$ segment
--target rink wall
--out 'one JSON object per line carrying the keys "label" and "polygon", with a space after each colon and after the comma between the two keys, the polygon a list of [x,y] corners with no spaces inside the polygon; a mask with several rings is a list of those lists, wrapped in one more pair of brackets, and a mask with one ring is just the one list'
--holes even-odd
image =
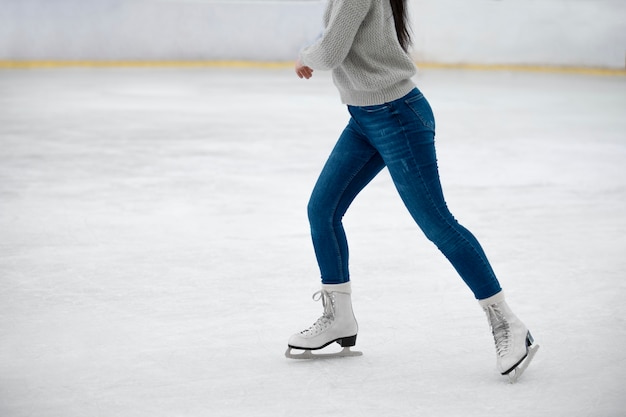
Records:
{"label": "rink wall", "polygon": [[[324,2],[315,0],[5,0],[0,0],[0,60],[11,62],[20,61],[219,61],[237,60],[256,61],[292,61],[300,48],[318,35]],[[625,69],[626,55],[626,0],[409,0],[414,32],[414,57],[419,62],[450,64],[537,65]]]}

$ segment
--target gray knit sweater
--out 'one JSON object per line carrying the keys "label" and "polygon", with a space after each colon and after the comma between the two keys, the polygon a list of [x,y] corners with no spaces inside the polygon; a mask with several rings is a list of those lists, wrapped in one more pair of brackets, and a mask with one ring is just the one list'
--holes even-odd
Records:
{"label": "gray knit sweater", "polygon": [[316,70],[332,70],[333,80],[338,89],[343,102],[350,105],[363,106],[381,104],[403,97],[415,87],[410,78],[416,73],[416,68],[410,57],[401,47],[397,38],[391,6],[389,0],[329,0],[324,16],[324,33],[314,44],[303,49],[299,55],[302,63]]}

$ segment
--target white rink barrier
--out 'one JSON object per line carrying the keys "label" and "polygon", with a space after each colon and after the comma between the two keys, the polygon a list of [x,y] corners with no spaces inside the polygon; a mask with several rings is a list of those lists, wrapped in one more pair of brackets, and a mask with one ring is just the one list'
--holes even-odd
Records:
{"label": "white rink barrier", "polygon": [[269,2],[249,1],[155,0],[0,0],[0,60],[261,60],[294,60],[301,47],[314,40],[319,33],[324,5],[318,1],[299,2],[279,1]]}
{"label": "white rink barrier", "polygon": [[[311,41],[319,34],[324,2],[319,0],[6,0],[0,0],[0,60],[9,61],[32,60],[100,60],[195,61],[210,60],[293,61],[302,46]],[[414,56],[418,62],[570,66],[624,69],[626,50],[626,0],[409,0],[414,34]]]}

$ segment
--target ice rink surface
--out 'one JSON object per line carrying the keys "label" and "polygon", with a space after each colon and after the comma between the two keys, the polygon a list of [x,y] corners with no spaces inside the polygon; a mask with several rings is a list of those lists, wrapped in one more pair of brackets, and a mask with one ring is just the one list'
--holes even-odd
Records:
{"label": "ice rink surface", "polygon": [[424,70],[414,79],[433,105],[438,124],[437,147],[444,191],[453,214],[480,239],[516,312],[530,328],[542,348],[518,385],[511,385],[495,370],[495,351],[484,313],[447,261],[413,224],[385,170],[355,201],[344,220],[350,242],[354,308],[360,325],[358,348],[364,356],[324,361],[293,361],[283,357],[289,335],[310,325],[321,314],[321,305],[310,300],[320,283],[308,232],[305,205],[320,168],[348,118],[327,73],[316,73],[311,81],[298,80],[291,70],[227,69],[110,69],[1,70],[0,74],[0,417],[356,416],[558,416],[619,417],[626,408],[626,306],[626,78],[560,74]]}

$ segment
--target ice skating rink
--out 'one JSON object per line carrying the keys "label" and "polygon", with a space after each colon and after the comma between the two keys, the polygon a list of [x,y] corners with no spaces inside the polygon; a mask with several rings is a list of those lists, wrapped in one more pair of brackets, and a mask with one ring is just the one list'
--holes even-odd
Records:
{"label": "ice skating rink", "polygon": [[433,105],[438,125],[438,153],[444,190],[451,210],[481,241],[517,314],[528,324],[541,348],[520,383],[511,385],[495,371],[495,351],[484,313],[447,261],[420,233],[401,203],[385,170],[358,198],[344,219],[350,242],[354,308],[361,327],[357,347],[364,356],[324,361],[293,361],[283,357],[289,335],[310,325],[321,314],[321,305],[310,300],[320,282],[309,237],[305,206],[315,179],[347,117],[328,74],[317,72],[311,81],[298,80],[290,69],[184,68],[67,69],[1,70],[0,75],[0,417],[358,416],[559,416],[618,417],[625,413],[626,337],[626,77],[546,73],[467,71],[425,69],[414,79]]}

